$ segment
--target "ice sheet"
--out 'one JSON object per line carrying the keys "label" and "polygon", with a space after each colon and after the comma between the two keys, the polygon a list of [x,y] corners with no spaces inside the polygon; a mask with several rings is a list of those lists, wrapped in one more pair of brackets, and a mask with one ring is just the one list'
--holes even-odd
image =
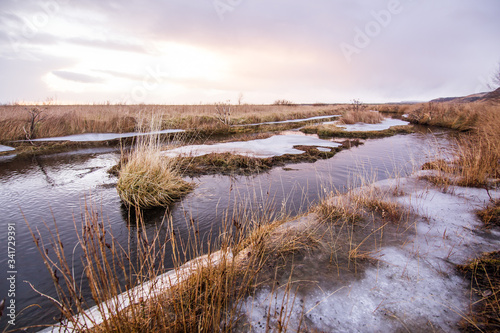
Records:
{"label": "ice sheet", "polygon": [[15,148],[3,145],[0,145],[0,152],[4,152],[11,151],[15,150]]}
{"label": "ice sheet", "polygon": [[382,131],[390,128],[393,126],[404,126],[409,124],[409,122],[403,120],[387,118],[381,121],[381,123],[375,124],[355,123],[357,124],[339,124],[338,121],[329,121],[322,123],[325,125],[336,125],[337,127],[341,127],[348,132],[357,132],[378,131]]}
{"label": "ice sheet", "polygon": [[84,142],[92,142],[113,140],[123,138],[135,137],[140,136],[162,134],[168,134],[175,133],[184,132],[184,130],[174,129],[168,129],[164,130],[145,133],[138,132],[124,133],[93,133],[81,134],[59,137],[44,138],[34,139],[30,141],[61,141]]}
{"label": "ice sheet", "polygon": [[295,149],[294,146],[300,145],[335,148],[341,145],[335,142],[320,139],[312,137],[297,135],[277,135],[266,139],[262,139],[247,141],[221,143],[210,145],[193,145],[181,147],[170,150],[164,152],[164,155],[170,157],[183,156],[200,156],[212,153],[223,153],[228,152],[241,155],[262,158],[276,156],[280,156],[286,154],[302,154],[303,150]]}
{"label": "ice sheet", "polygon": [[266,122],[249,124],[233,125],[234,127],[251,126],[255,126],[271,124],[293,123],[300,122],[310,121],[315,120],[319,120],[331,118],[336,117],[340,117],[340,115],[330,115],[328,116],[318,116],[307,118],[289,120],[279,121]]}
{"label": "ice sheet", "polygon": [[357,124],[336,124],[337,127],[341,127],[345,129],[345,130],[349,132],[368,131],[380,131],[388,129],[394,126],[401,126],[408,125],[409,122],[397,119],[385,118],[381,123],[375,124],[355,123]]}
{"label": "ice sheet", "polygon": [[[459,332],[458,322],[467,315],[470,303],[469,283],[456,273],[455,264],[460,264],[482,252],[499,250],[500,240],[494,237],[482,237],[477,228],[480,224],[474,213],[475,209],[482,207],[490,200],[485,190],[456,187],[445,193],[440,189],[433,188],[424,181],[418,181],[416,177],[397,180],[398,189],[406,194],[396,199],[419,214],[411,228],[416,234],[399,246],[380,247],[374,256],[380,261],[367,269],[359,280],[347,280],[342,283],[342,278],[332,277],[332,282],[319,285],[314,292],[302,293],[300,289],[287,299],[283,289],[273,293],[268,289],[264,289],[244,301],[242,305],[250,326],[244,329],[253,332],[265,332],[268,313],[279,313],[284,304],[288,331],[295,331],[301,325],[302,329],[307,325],[308,329],[331,332],[373,332],[428,331]],[[275,315],[270,321],[271,331],[279,326]],[[491,191],[493,198],[500,197],[500,191]],[[375,185],[391,186],[390,182],[384,181]],[[309,279],[314,280],[314,273]]]}

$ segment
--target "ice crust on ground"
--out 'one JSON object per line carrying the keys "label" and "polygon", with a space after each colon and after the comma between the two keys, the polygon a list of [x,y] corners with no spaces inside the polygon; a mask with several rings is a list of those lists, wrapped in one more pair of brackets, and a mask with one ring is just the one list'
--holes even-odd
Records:
{"label": "ice crust on ground", "polygon": [[381,131],[386,130],[394,126],[404,126],[409,124],[409,122],[397,119],[387,118],[380,123],[376,124],[357,123],[355,124],[340,124],[337,122],[328,122],[323,124],[334,124],[338,127],[340,127],[349,132],[354,132],[377,131]]}
{"label": "ice crust on ground", "polygon": [[[420,332],[431,331],[458,332],[458,323],[467,313],[470,302],[469,282],[456,274],[455,264],[460,264],[482,252],[498,250],[500,243],[499,237],[482,237],[476,228],[482,224],[474,214],[474,210],[485,206],[489,200],[486,190],[455,187],[445,193],[440,189],[434,188],[415,176],[397,180],[398,188],[406,194],[394,199],[410,208],[418,215],[412,227],[415,234],[410,236],[410,240],[399,246],[380,247],[373,255],[378,261],[365,270],[359,279],[342,281],[342,277],[332,276],[331,282],[318,285],[314,292],[301,293],[300,289],[283,303],[290,317],[284,316],[290,331],[295,331],[299,326],[301,315],[306,314],[300,326],[327,332],[394,332],[405,331]],[[268,310],[271,305],[271,314],[280,311],[285,294],[283,289],[273,293],[268,289],[263,289],[244,301],[242,310],[246,315],[252,332],[265,332]],[[373,186],[388,187],[396,184],[395,180],[378,182]],[[271,329],[277,327],[275,318],[270,320]],[[500,191],[490,191],[495,198],[500,197]]]}
{"label": "ice crust on ground", "polygon": [[30,141],[60,141],[83,142],[92,142],[113,140],[123,138],[128,138],[132,137],[152,135],[163,134],[171,134],[175,133],[184,132],[184,130],[174,129],[165,129],[167,130],[156,131],[144,133],[139,132],[121,133],[93,133],[79,134],[67,136],[46,138],[34,139]]}
{"label": "ice crust on ground", "polygon": [[247,124],[233,125],[233,127],[257,126],[261,125],[276,124],[291,123],[304,122],[309,121],[326,119],[336,117],[340,117],[340,115],[330,115],[326,116],[317,116],[308,118],[296,119],[280,121],[276,121],[257,123]]}
{"label": "ice crust on ground", "polygon": [[0,145],[0,152],[4,152],[11,151],[15,150],[15,148],[3,145]]}
{"label": "ice crust on ground", "polygon": [[260,158],[279,156],[286,154],[303,154],[302,150],[293,148],[298,145],[334,148],[341,145],[335,142],[320,139],[312,137],[297,135],[277,135],[269,138],[248,141],[220,143],[211,145],[195,145],[185,146],[166,151],[165,150],[164,155],[169,157],[186,156],[200,156],[212,153],[224,153],[229,152],[235,154]]}

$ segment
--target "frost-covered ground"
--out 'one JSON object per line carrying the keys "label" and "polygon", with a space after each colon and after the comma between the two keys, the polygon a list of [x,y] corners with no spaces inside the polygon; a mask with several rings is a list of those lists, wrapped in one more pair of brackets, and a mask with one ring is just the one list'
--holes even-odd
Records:
{"label": "frost-covered ground", "polygon": [[156,131],[143,133],[141,132],[119,133],[95,133],[79,134],[67,136],[34,139],[30,141],[36,141],[40,142],[45,141],[60,141],[83,142],[94,142],[103,141],[114,140],[122,138],[127,138],[141,136],[163,134],[170,134],[175,133],[184,132],[184,130],[174,129],[165,129],[167,130]]}
{"label": "frost-covered ground", "polygon": [[303,150],[295,149],[294,146],[313,146],[327,148],[334,148],[341,145],[335,142],[319,139],[314,137],[299,135],[276,135],[269,138],[246,141],[220,143],[209,145],[194,145],[184,146],[163,152],[165,156],[174,157],[182,155],[187,156],[200,156],[212,153],[224,153],[228,152],[241,155],[263,158],[288,154],[302,154]]}
{"label": "frost-covered ground", "polygon": [[408,125],[409,122],[397,119],[385,118],[381,123],[373,124],[360,123],[352,124],[340,124],[336,122],[329,122],[334,124],[338,127],[344,128],[345,131],[352,132],[376,131],[381,131],[386,130],[394,126],[401,126]]}
{"label": "frost-covered ground", "polygon": [[289,120],[279,121],[264,122],[260,123],[245,124],[237,125],[232,125],[235,127],[256,126],[274,124],[278,124],[293,123],[311,121],[318,120],[327,119],[335,117],[340,117],[340,115],[328,115],[326,116],[318,116],[307,118]]}
{"label": "frost-covered ground", "polygon": [[16,149],[8,146],[2,145],[0,145],[0,152],[3,152],[12,151]]}
{"label": "frost-covered ground", "polygon": [[[369,256],[376,259],[367,264],[362,271],[355,276],[336,271],[329,272],[326,265],[316,263],[321,260],[311,255],[298,262],[296,270],[306,271],[294,285],[293,291],[299,285],[298,291],[287,294],[283,288],[276,288],[272,293],[270,288],[264,288],[244,301],[242,312],[246,314],[247,322],[242,331],[265,332],[267,324],[274,330],[279,326],[277,318],[283,308],[281,319],[289,331],[296,331],[298,327],[325,332],[426,332],[430,331],[447,332],[458,332],[458,322],[466,316],[471,301],[467,286],[471,284],[456,273],[455,264],[461,264],[483,252],[498,250],[500,245],[500,234],[498,230],[486,231],[480,229],[481,223],[475,215],[475,210],[485,207],[489,200],[487,192],[481,189],[451,187],[445,192],[414,176],[406,178],[382,181],[372,185],[387,193],[394,193],[392,199],[412,210],[416,214],[400,237],[400,242],[375,245]],[[500,197],[500,191],[490,191],[495,198]],[[309,287],[299,287],[306,280]],[[268,313],[271,319],[267,322]]]}

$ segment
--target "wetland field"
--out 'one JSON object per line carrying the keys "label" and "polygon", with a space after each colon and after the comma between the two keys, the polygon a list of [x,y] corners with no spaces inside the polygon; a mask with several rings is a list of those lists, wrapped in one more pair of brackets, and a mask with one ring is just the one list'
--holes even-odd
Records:
{"label": "wetland field", "polygon": [[[4,305],[0,329],[53,332],[221,331],[226,332],[429,332],[494,331],[500,328],[500,252],[499,206],[500,196],[500,106],[494,99],[468,103],[360,104],[200,105],[0,105],[0,225],[6,231],[15,228],[15,258],[0,258],[1,268],[16,263],[12,270],[2,269],[0,293],[4,299],[12,290],[11,271],[15,271],[15,325],[9,324],[10,302]],[[2,253],[8,253],[11,241],[0,243]]]}

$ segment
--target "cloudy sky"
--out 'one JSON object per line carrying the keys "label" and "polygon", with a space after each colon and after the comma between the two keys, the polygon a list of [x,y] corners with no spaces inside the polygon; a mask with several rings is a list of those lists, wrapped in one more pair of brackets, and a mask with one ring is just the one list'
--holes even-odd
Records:
{"label": "cloudy sky", "polygon": [[436,97],[464,95],[487,90],[490,78],[500,61],[500,0],[378,0],[140,0],[117,1],[86,0],[0,0],[0,103],[33,102],[55,99],[60,103],[129,103],[196,104],[223,101],[250,103],[271,103],[280,98],[299,103],[328,102],[348,102],[354,98],[366,102],[382,102],[428,100]]}

